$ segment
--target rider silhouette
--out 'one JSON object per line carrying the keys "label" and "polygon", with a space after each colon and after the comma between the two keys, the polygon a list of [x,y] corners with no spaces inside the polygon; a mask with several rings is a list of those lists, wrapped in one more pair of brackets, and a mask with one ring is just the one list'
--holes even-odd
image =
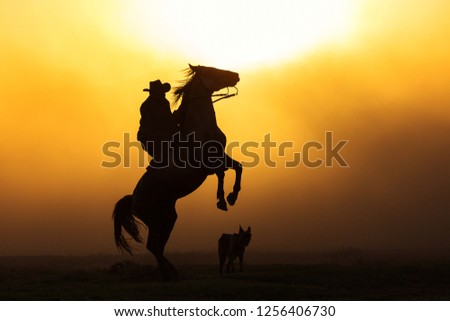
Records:
{"label": "rider silhouette", "polygon": [[138,141],[142,144],[143,149],[149,153],[153,158],[153,162],[160,164],[167,164],[169,149],[169,143],[172,136],[177,130],[177,125],[171,112],[169,102],[165,96],[166,92],[170,91],[171,87],[169,83],[163,83],[159,80],[151,81],[149,88],[143,90],[149,92],[149,96],[142,104],[140,108],[141,119],[140,120],[140,125],[137,136]]}

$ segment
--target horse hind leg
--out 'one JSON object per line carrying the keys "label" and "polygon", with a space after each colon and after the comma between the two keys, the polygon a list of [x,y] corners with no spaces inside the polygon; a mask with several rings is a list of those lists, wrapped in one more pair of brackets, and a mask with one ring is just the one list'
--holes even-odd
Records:
{"label": "horse hind leg", "polygon": [[225,172],[221,170],[219,170],[215,173],[218,179],[217,199],[217,208],[222,210],[224,211],[228,211],[227,204],[227,203],[224,196],[225,195],[224,188],[224,182]]}
{"label": "horse hind leg", "polygon": [[[170,261],[164,256],[164,252],[165,246],[169,238],[174,226],[175,222],[177,218],[176,212],[174,206],[169,213],[163,213],[160,220],[154,220],[148,225],[149,229],[149,232],[147,244],[147,248],[155,257],[157,261],[158,266],[162,274],[164,280],[168,280],[177,279],[179,275],[176,269]],[[167,216],[163,215],[166,214]]]}

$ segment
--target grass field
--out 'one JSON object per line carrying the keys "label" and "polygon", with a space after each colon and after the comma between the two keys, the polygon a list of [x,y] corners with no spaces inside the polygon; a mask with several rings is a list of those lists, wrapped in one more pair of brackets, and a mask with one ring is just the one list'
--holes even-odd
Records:
{"label": "grass field", "polygon": [[47,260],[48,265],[38,264],[22,264],[16,259],[14,266],[0,262],[0,300],[450,300],[450,263],[373,264],[344,265],[338,264],[310,264],[300,265],[284,264],[262,265],[246,265],[242,273],[219,275],[217,265],[177,265],[181,275],[181,280],[168,282],[162,281],[156,267],[137,262],[120,260],[113,263],[107,262],[108,266],[98,267],[94,257],[92,266],[78,267],[75,259],[53,259],[57,264]]}

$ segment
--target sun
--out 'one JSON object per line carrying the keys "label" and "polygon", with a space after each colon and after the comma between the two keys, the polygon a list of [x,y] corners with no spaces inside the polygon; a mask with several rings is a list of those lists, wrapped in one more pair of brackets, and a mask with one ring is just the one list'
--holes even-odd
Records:
{"label": "sun", "polygon": [[146,1],[133,1],[128,7],[132,13],[127,17],[129,27],[133,28],[135,36],[143,43],[169,53],[181,55],[190,61],[204,64],[237,67],[241,68],[264,64],[276,63],[293,58],[326,43],[340,41],[351,32],[353,25],[355,4],[354,0],[290,0],[267,1],[253,0],[229,0],[225,2],[209,0],[173,1],[156,2]]}

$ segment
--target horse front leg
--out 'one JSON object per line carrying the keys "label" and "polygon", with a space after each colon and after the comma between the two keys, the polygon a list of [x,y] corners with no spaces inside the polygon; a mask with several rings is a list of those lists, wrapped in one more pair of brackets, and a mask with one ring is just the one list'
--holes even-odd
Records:
{"label": "horse front leg", "polygon": [[233,192],[230,193],[227,197],[227,199],[228,203],[232,206],[235,204],[238,197],[239,192],[241,189],[241,181],[242,173],[243,169],[241,163],[237,162],[227,155],[226,154],[227,161],[226,163],[228,168],[233,168],[236,174],[235,183],[233,188]]}
{"label": "horse front leg", "polygon": [[225,173],[224,171],[219,169],[215,173],[218,178],[217,198],[218,202],[217,203],[217,208],[218,208],[224,211],[228,211],[227,204],[225,200],[224,194],[224,181]]}

